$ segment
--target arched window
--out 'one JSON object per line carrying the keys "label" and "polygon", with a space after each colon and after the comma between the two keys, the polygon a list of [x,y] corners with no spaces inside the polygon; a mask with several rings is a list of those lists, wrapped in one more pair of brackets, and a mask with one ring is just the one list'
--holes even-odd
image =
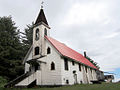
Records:
{"label": "arched window", "polygon": [[51,50],[48,46],[47,50],[47,54],[50,54],[51,52]]}
{"label": "arched window", "polygon": [[35,40],[39,40],[39,29],[37,27],[35,35]]}
{"label": "arched window", "polygon": [[51,70],[55,70],[55,65],[53,61],[51,64]]}
{"label": "arched window", "polygon": [[47,37],[47,29],[45,27],[44,33]]}
{"label": "arched window", "polygon": [[39,55],[39,47],[35,47],[35,55]]}

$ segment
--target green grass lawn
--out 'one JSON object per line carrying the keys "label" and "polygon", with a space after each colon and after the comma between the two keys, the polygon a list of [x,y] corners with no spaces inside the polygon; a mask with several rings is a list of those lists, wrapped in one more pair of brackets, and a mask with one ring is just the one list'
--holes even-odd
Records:
{"label": "green grass lawn", "polygon": [[39,87],[33,88],[24,88],[20,89],[19,87],[19,89],[11,88],[6,89],[1,87],[0,90],[120,90],[120,83],[114,84],[110,83],[112,84],[98,84],[84,85],[80,85],[66,86],[61,87],[49,88],[37,88]]}

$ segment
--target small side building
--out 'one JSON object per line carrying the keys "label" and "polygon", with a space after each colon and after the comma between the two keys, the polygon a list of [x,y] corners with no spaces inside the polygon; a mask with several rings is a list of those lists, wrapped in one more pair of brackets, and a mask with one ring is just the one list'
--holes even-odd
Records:
{"label": "small side building", "polygon": [[114,75],[104,75],[106,83],[107,82],[108,83],[112,83],[112,80],[114,80]]}

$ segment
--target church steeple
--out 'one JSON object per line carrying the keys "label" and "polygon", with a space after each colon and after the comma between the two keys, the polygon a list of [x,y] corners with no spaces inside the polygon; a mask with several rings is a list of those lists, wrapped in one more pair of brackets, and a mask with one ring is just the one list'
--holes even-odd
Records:
{"label": "church steeple", "polygon": [[41,8],[40,12],[36,20],[35,25],[36,25],[43,22],[44,23],[49,26],[46,18],[44,12],[45,11]]}
{"label": "church steeple", "polygon": [[50,28],[47,21],[44,13],[43,6],[42,6],[40,10],[40,12],[36,20],[33,30],[33,58],[40,58],[38,57],[46,55],[46,47],[47,49],[46,44],[45,36],[49,37],[50,36],[49,31]]}

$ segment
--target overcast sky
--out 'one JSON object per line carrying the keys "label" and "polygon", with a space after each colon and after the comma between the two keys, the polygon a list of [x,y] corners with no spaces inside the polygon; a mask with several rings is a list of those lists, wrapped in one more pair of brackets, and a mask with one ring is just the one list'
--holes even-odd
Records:
{"label": "overcast sky", "polygon": [[[64,43],[75,50],[81,53],[82,55],[85,50],[87,52],[88,56],[98,63],[101,68],[101,70],[109,72],[113,72],[117,74],[116,76],[117,80],[120,79],[120,0],[44,0],[44,11],[46,15],[49,25],[51,28],[50,33],[51,31],[51,37],[52,37]],[[8,16],[11,15],[16,23],[17,26],[23,31],[27,24],[31,24],[34,20],[34,23],[36,19],[40,10],[41,0],[0,0],[0,17],[4,16]]]}

